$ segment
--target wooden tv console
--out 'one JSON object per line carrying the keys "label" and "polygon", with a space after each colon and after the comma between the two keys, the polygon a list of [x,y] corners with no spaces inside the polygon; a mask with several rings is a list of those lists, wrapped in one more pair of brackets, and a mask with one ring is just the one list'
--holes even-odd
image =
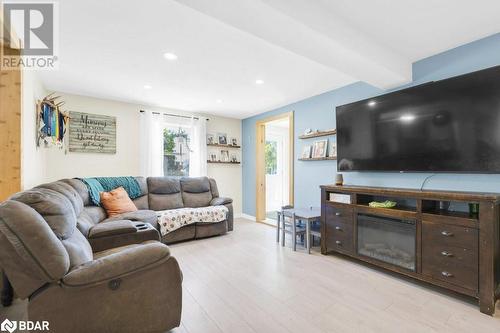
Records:
{"label": "wooden tv console", "polygon": [[[324,185],[321,189],[321,254],[335,252],[423,281],[478,299],[481,312],[491,315],[495,312],[495,303],[500,295],[500,236],[499,215],[500,194],[440,191],[388,188]],[[358,219],[365,219],[370,217],[406,221],[413,224],[415,237],[414,268],[410,269],[358,253]],[[446,202],[451,202],[453,206],[468,206],[469,202],[479,204],[478,214],[471,215],[467,212],[446,209]],[[370,208],[368,202],[375,200],[379,201],[387,199],[397,201],[398,205],[393,208]],[[364,224],[361,234],[371,227]]]}

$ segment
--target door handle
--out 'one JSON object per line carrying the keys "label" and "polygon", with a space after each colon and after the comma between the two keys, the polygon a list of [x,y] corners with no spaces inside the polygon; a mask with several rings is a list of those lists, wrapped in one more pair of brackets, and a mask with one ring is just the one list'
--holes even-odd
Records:
{"label": "door handle", "polygon": [[337,241],[334,242],[338,245],[342,245],[342,242],[337,240]]}
{"label": "door handle", "polygon": [[454,233],[446,231],[442,231],[441,234],[442,235],[446,237],[450,237],[454,235],[452,234]]}
{"label": "door handle", "polygon": [[446,251],[442,251],[441,254],[442,255],[446,257],[452,257],[453,255],[453,253]]}
{"label": "door handle", "polygon": [[335,226],[335,230],[340,231],[342,231],[342,228],[339,226]]}
{"label": "door handle", "polygon": [[453,274],[445,271],[444,271],[440,273],[442,274],[441,275],[445,277],[453,277]]}
{"label": "door handle", "polygon": [[335,215],[337,216],[341,216],[341,213],[340,212],[336,212]]}

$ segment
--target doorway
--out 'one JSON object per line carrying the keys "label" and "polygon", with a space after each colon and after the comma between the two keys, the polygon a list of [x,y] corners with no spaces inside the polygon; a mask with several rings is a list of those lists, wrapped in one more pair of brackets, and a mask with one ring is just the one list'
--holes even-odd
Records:
{"label": "doorway", "polygon": [[256,128],[257,134],[256,162],[257,172],[257,177],[256,220],[274,225],[276,225],[277,212],[285,205],[293,205],[293,127],[293,112],[292,112],[259,121]]}

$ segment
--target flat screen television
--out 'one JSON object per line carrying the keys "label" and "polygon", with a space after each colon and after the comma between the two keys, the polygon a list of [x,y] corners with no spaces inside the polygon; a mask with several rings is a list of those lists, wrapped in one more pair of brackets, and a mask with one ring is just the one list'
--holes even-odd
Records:
{"label": "flat screen television", "polygon": [[500,66],[417,86],[349,104],[336,107],[337,137],[337,158],[339,171],[372,171],[500,173]]}

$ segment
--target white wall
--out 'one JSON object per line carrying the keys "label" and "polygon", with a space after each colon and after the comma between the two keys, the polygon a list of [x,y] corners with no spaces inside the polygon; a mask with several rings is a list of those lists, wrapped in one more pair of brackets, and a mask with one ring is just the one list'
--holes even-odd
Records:
{"label": "white wall", "polygon": [[140,106],[132,104],[82,96],[57,93],[65,103],[63,110],[115,116],[117,123],[117,149],[116,154],[82,153],[68,152],[67,140],[64,150],[54,149],[45,149],[47,166],[46,181],[52,181],[63,178],[103,176],[118,176],[139,175],[139,114]]}
{"label": "white wall", "polygon": [[[43,166],[43,172],[36,172],[34,165],[27,165],[25,170],[31,173],[30,181],[26,185],[26,189],[42,182],[52,181],[64,178],[102,176],[115,176],[138,175],[140,170],[139,151],[139,111],[144,109],[175,114],[184,114],[180,111],[139,105],[83,96],[61,93],[57,93],[65,102],[64,111],[75,111],[113,116],[117,117],[117,154],[97,154],[68,152],[66,144],[64,151],[56,148],[41,148],[37,151],[31,148],[27,155],[28,160],[40,159],[34,164]],[[217,180],[220,195],[233,198],[235,214],[240,214],[242,209],[242,182],[240,165],[208,165],[208,176]],[[241,120],[235,119],[211,116],[205,116],[210,119],[207,125],[207,133],[213,133],[222,132],[227,133],[228,137],[236,137],[241,143]],[[23,133],[23,137],[34,145],[34,125],[26,128],[26,133]],[[241,158],[241,151],[237,150],[240,158]]]}
{"label": "white wall", "polygon": [[[234,214],[242,214],[242,169],[241,165],[223,164],[208,164],[208,176],[217,180],[218,187],[220,195],[233,198]],[[210,116],[207,117],[211,120],[207,124],[207,134],[225,133],[229,142],[230,138],[233,137],[237,138],[239,146],[241,144],[241,120],[236,119]],[[238,160],[241,161],[242,154],[241,149],[234,149],[230,148],[228,153],[236,153],[238,156]],[[211,147],[209,151],[213,149]]]}
{"label": "white wall", "polygon": [[36,147],[36,105],[37,101],[48,95],[38,76],[37,71],[28,71],[24,70],[22,74],[22,98],[21,135],[21,172],[22,176],[21,183],[22,189],[28,189],[38,184],[45,179],[46,167],[44,149]]}

